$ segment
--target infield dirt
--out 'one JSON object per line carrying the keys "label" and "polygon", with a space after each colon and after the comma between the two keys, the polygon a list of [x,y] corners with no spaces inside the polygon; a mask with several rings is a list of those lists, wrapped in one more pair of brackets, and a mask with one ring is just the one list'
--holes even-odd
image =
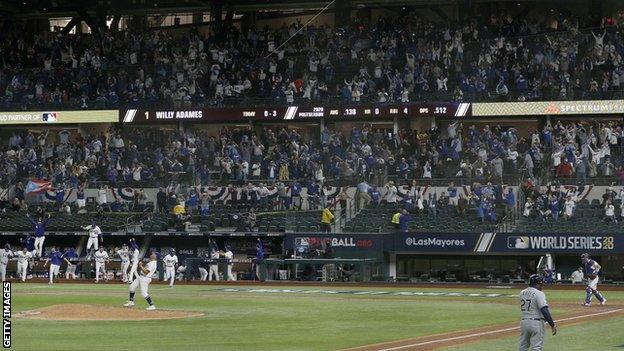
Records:
{"label": "infield dirt", "polygon": [[142,307],[135,306],[134,308],[113,307],[101,305],[77,304],[57,304],[34,310],[17,313],[14,317],[21,318],[43,320],[57,320],[78,321],[83,320],[87,321],[106,320],[139,320],[164,319],[185,318],[202,316],[204,313],[181,311],[159,310],[147,311]]}

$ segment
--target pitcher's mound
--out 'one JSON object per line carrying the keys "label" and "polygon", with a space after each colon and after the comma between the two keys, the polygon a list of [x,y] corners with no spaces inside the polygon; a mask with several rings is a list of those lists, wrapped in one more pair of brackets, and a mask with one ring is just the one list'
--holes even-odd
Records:
{"label": "pitcher's mound", "polygon": [[18,318],[22,318],[44,320],[136,320],[161,319],[184,318],[202,316],[204,313],[194,312],[163,310],[145,311],[146,306],[138,305],[133,308],[113,307],[101,305],[73,304],[57,304],[35,310],[22,312],[15,315]]}

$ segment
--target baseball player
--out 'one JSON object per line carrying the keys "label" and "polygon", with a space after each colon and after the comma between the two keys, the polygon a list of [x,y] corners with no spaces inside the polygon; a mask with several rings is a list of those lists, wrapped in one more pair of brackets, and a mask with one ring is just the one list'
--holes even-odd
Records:
{"label": "baseball player", "polygon": [[130,263],[130,252],[127,245],[123,244],[121,249],[115,251],[120,258],[121,260],[121,267],[120,267],[122,275],[122,280],[124,283],[128,282],[128,270]]}
{"label": "baseball player", "polygon": [[256,249],[256,254],[254,262],[252,265],[252,270],[254,273],[254,280],[261,280],[260,275],[260,265],[259,263],[264,260],[265,254],[264,246],[262,240],[259,238],[257,238]]}
{"label": "baseball player", "polygon": [[35,245],[34,246],[35,240],[35,236],[30,234],[26,234],[22,239],[20,239],[21,244],[27,248],[27,251],[31,253],[31,258],[32,259],[27,260],[27,268],[32,270],[34,264],[34,260],[32,258],[34,258],[36,254]]}
{"label": "baseball player", "polygon": [[187,267],[186,266],[186,261],[185,261],[180,265],[179,265],[176,271],[177,272],[177,276],[176,279],[180,281],[183,280],[186,274]]}
{"label": "baseball player", "polygon": [[234,280],[232,272],[233,264],[233,253],[231,249],[230,245],[225,245],[225,247],[226,251],[221,255],[227,260],[226,271],[224,272],[224,276],[227,281],[232,281]]}
{"label": "baseball player", "polygon": [[555,279],[555,274],[554,270],[547,265],[546,265],[543,270],[543,272],[544,282],[547,284],[553,284]]}
{"label": "baseball player", "polygon": [[27,274],[28,265],[34,255],[28,250],[25,245],[22,250],[16,252],[17,260],[17,277],[20,278],[22,282],[25,282]]}
{"label": "baseball player", "polygon": [[519,344],[519,351],[542,351],[544,342],[544,320],[550,325],[552,330],[552,335],[556,335],[557,331],[556,325],[551,316],[545,294],[542,292],[543,284],[543,277],[534,273],[529,279],[529,287],[523,290],[519,296],[520,308],[522,313],[522,317],[520,327],[521,332]]}
{"label": "baseball player", "polygon": [[14,256],[14,255],[10,248],[10,246],[7,242],[3,250],[0,250],[0,277],[2,281],[6,281],[6,269],[10,258]]}
{"label": "baseball player", "polygon": [[591,304],[592,295],[597,298],[601,305],[603,305],[608,301],[603,296],[597,289],[597,285],[599,281],[599,277],[598,274],[601,268],[600,264],[593,260],[588,253],[581,254],[581,259],[583,266],[583,271],[584,275],[587,280],[586,295],[585,299],[584,306],[590,306]]}
{"label": "baseball player", "polygon": [[52,247],[50,253],[46,259],[44,265],[44,269],[50,262],[49,275],[49,285],[53,284],[53,279],[58,275],[61,263],[64,259],[68,264],[71,264],[67,259],[63,257],[63,254],[59,251],[57,251],[55,247]]}
{"label": "baseball player", "polygon": [[43,251],[43,247],[45,239],[45,229],[50,220],[50,214],[47,215],[45,220],[39,219],[35,222],[35,221],[31,219],[30,214],[27,213],[27,217],[33,228],[35,236],[34,247],[36,252],[36,256],[42,257]]}
{"label": "baseball player", "polygon": [[208,270],[206,269],[206,265],[205,260],[202,260],[198,268],[198,270],[200,274],[200,280],[203,281],[207,280],[208,274]]}
{"label": "baseball player", "polygon": [[103,247],[99,247],[98,251],[96,251],[94,255],[95,261],[95,276],[96,274],[95,282],[97,283],[99,282],[100,272],[101,272],[104,279],[105,280],[107,280],[106,274],[106,270],[105,266],[106,262],[109,262],[109,256],[107,252],[105,251]]}
{"label": "baseball player", "polygon": [[100,236],[102,233],[101,229],[95,223],[95,221],[92,221],[92,224],[88,226],[83,227],[83,229],[88,231],[89,232],[89,236],[86,247],[88,257],[91,257],[92,253],[90,250],[93,246],[94,250],[98,250],[99,246],[99,240]]}
{"label": "baseball player", "polygon": [[129,300],[122,306],[127,307],[132,307],[135,305],[134,298],[137,287],[140,287],[141,293],[149,305],[146,310],[155,310],[156,308],[151,298],[148,293],[148,288],[151,281],[153,275],[156,271],[157,267],[157,256],[155,252],[152,252],[150,256],[149,262],[145,265],[141,262],[139,262],[139,277],[132,282],[129,287]]}
{"label": "baseball player", "polygon": [[73,248],[69,248],[64,254],[64,258],[68,260],[67,269],[66,267],[65,274],[65,279],[77,279],[76,273],[77,265],[77,264],[72,262],[72,260],[77,259],[78,255],[77,254]]}
{"label": "baseball player", "polygon": [[28,252],[30,252],[33,258],[36,252],[35,247],[35,238],[32,234],[28,234],[23,237],[20,241],[23,247],[26,247]]}
{"label": "baseball player", "polygon": [[210,246],[210,260],[208,276],[208,280],[211,281],[214,275],[216,281],[220,280],[219,279],[218,270],[218,260],[220,256],[220,255],[217,244],[213,242],[212,242]]}
{"label": "baseball player", "polygon": [[134,239],[130,239],[130,251],[132,260],[131,261],[131,266],[129,274],[128,272],[127,282],[130,283],[134,280],[140,276],[137,272],[138,265],[139,261],[139,253],[138,246],[135,241]]}
{"label": "baseball player", "polygon": [[178,263],[178,259],[174,249],[170,249],[169,253],[163,258],[163,262],[165,266],[164,281],[169,280],[169,288],[173,287],[174,282],[176,273],[176,266]]}

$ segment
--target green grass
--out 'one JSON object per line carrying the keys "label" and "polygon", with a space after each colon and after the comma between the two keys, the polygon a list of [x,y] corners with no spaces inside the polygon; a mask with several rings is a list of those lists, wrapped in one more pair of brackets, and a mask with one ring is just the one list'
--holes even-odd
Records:
{"label": "green grass", "polygon": [[[612,318],[560,328],[556,336],[550,335],[550,328],[546,326],[546,337],[544,346],[544,350],[553,351],[569,351],[594,350],[598,351],[609,350],[621,350],[624,346],[624,318],[621,317],[617,318]],[[490,340],[477,343],[464,345],[458,347],[444,348],[445,351],[457,350],[466,351],[501,350],[516,350],[518,346],[518,336],[513,336],[494,340]]]}
{"label": "green grass", "polygon": [[[210,350],[332,350],[336,349],[510,322],[518,320],[518,309],[513,298],[398,296],[374,295],[265,293],[217,291],[215,286],[179,285],[172,289],[159,285],[152,285],[149,290],[159,309],[182,310],[203,312],[205,316],[183,319],[140,321],[45,321],[13,319],[13,349],[18,350]],[[61,284],[50,286],[39,284],[13,284],[13,313],[57,304],[76,303],[121,306],[127,298],[127,285],[115,285]],[[547,291],[551,303],[555,300],[566,303],[579,301],[582,295],[580,291]],[[396,288],[341,288],[347,290],[444,291],[440,289],[413,289],[400,287]],[[518,291],[500,290],[448,289],[455,292],[466,292],[516,294]],[[624,298],[624,293],[607,293],[611,301]],[[137,293],[137,308],[145,308],[146,304]],[[298,289],[317,289],[310,286]],[[342,290],[340,288],[325,288],[320,289]],[[595,342],[594,336],[585,338]],[[555,307],[553,313],[561,312]]]}

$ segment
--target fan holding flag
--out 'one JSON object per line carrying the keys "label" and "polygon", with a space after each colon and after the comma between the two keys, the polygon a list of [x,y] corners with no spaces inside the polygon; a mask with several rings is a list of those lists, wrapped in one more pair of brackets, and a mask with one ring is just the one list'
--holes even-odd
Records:
{"label": "fan holding flag", "polygon": [[30,180],[27,184],[25,190],[25,194],[27,195],[31,193],[39,194],[40,193],[53,189],[50,181],[38,179],[33,179],[35,180]]}

